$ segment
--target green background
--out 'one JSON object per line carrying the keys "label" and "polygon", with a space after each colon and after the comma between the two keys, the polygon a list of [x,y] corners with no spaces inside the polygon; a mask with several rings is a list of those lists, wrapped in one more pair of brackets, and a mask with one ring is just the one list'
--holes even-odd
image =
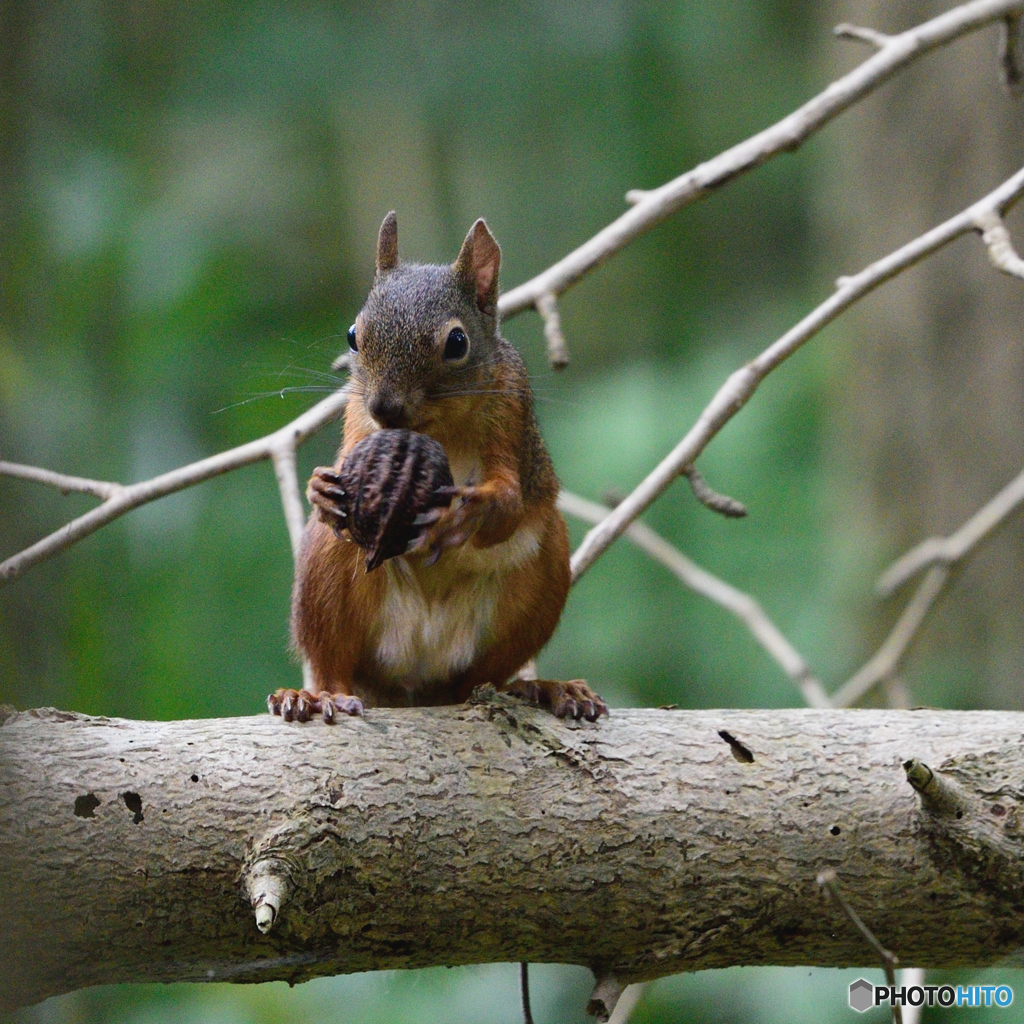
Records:
{"label": "green background", "polygon": [[[0,457],[109,481],[139,480],[272,431],[313,403],[369,284],[376,226],[395,207],[405,259],[450,261],[472,220],[484,215],[502,246],[505,289],[537,273],[622,212],[627,189],[655,186],[772,122],[827,84],[833,63],[819,60],[818,5],[786,0],[675,2],[336,3],[7,2],[0,44]],[[829,143],[839,125],[659,226],[570,291],[560,307],[574,362],[560,376],[547,369],[540,320],[531,311],[505,325],[532,370],[540,421],[565,487],[591,498],[630,490],[683,434],[723,380],[827,295],[837,268],[812,225]],[[136,511],[0,591],[0,701],[145,719],[258,714],[268,691],[299,680],[286,646],[291,560],[272,469],[261,463]],[[754,595],[827,683],[836,686],[870,653],[855,617],[892,550],[833,526],[845,488],[828,454],[849,329],[839,322],[771,378],[700,460],[708,481],[748,504],[747,520],[722,520],[697,504],[681,482],[645,518],[701,564]],[[546,675],[587,678],[614,706],[676,704],[686,707],[799,705],[799,693],[738,622],[620,543],[582,580],[539,667]],[[290,991],[285,985],[105,988],[66,996],[17,1015],[24,1022],[519,1020],[514,967],[492,967],[324,979]],[[745,970],[668,979],[650,988],[634,1020],[843,1020],[849,972]],[[94,503],[19,481],[0,479],[0,555],[17,551]],[[537,1022],[582,1020],[589,972],[543,965],[534,969]],[[921,701],[971,707],[966,682],[951,669],[915,680]],[[332,426],[300,450],[300,476],[332,457],[339,431]]]}

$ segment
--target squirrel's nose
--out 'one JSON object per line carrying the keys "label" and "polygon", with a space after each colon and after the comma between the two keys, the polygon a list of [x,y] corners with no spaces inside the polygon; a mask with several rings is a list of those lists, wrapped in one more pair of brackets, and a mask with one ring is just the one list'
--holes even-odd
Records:
{"label": "squirrel's nose", "polygon": [[404,413],[405,403],[401,397],[382,393],[376,393],[367,400],[367,408],[371,416],[384,427],[392,427],[400,425]]}

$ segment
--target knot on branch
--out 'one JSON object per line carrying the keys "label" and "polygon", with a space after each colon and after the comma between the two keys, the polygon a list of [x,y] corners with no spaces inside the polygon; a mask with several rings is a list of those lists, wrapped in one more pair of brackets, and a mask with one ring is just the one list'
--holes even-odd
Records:
{"label": "knot on branch", "polygon": [[264,934],[269,933],[277,921],[282,905],[286,903],[295,888],[294,868],[286,859],[278,857],[262,857],[249,865],[243,873],[247,895],[254,912],[256,925],[260,932]]}
{"label": "knot on branch", "polygon": [[941,870],[955,870],[980,891],[998,898],[1002,902],[1019,906],[1024,900],[1024,830],[1021,810],[1024,805],[1024,774],[1014,763],[1020,752],[1008,748],[947,759],[935,771],[920,759],[912,758],[902,762],[908,781],[921,797],[922,825],[928,835],[937,867]]}

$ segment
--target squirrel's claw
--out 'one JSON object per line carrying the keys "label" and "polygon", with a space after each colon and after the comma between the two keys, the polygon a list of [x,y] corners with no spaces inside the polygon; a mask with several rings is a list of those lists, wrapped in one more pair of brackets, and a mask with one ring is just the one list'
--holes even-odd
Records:
{"label": "squirrel's claw", "polygon": [[288,721],[306,722],[317,713],[322,713],[325,724],[333,724],[337,711],[351,716],[363,715],[363,705],[360,699],[350,695],[330,692],[325,690],[315,694],[305,690],[282,688],[267,697],[268,710],[271,714],[278,715]]}
{"label": "squirrel's claw", "polygon": [[503,691],[520,697],[529,703],[549,709],[557,718],[584,719],[594,723],[600,716],[609,714],[607,704],[582,680],[561,681],[553,680],[535,680],[513,679],[501,687]]}
{"label": "squirrel's claw", "polygon": [[433,509],[423,513],[414,520],[414,525],[423,526],[422,532],[410,544],[407,554],[427,554],[426,566],[434,564],[445,550],[465,544],[481,526],[487,507],[479,488],[471,486],[438,488],[437,495],[460,497],[461,503],[456,506]]}
{"label": "squirrel's claw", "polygon": [[347,493],[340,485],[340,474],[330,467],[318,467],[314,472],[308,484],[306,496],[310,503],[316,508],[319,520],[332,528],[336,536],[341,539],[342,531],[346,529],[348,513]]}

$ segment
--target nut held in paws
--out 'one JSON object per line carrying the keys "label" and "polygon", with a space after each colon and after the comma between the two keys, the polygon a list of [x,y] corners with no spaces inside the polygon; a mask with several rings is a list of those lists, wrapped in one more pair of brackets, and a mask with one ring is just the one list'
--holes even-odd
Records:
{"label": "nut held in paws", "polygon": [[340,469],[342,485],[349,498],[347,528],[354,542],[366,551],[366,571],[370,572],[388,559],[403,553],[419,532],[413,521],[423,513],[435,508],[450,506],[451,494],[437,494],[439,489],[453,487],[453,480],[445,451],[437,441],[423,434],[401,429],[378,430],[354,446],[345,459]]}

